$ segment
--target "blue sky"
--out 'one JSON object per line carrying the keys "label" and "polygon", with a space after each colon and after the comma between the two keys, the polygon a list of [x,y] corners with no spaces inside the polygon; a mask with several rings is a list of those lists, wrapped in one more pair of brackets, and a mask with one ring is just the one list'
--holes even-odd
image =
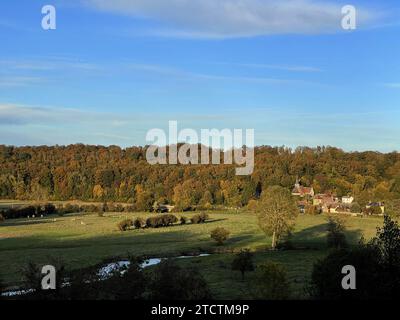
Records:
{"label": "blue sky", "polygon": [[[348,150],[372,150],[387,151],[400,150],[400,4],[395,0],[366,1],[260,0],[118,0],[112,1],[92,0],[58,1],[17,0],[0,2],[0,144],[29,145],[82,143],[125,146],[146,144],[146,132],[153,128],[167,128],[169,120],[177,120],[180,128],[255,128],[255,144],[298,146],[333,145]],[[341,30],[341,6],[352,3],[357,9],[357,29],[352,31]],[[57,29],[46,31],[41,28],[41,7],[47,4],[55,5],[57,12]]]}

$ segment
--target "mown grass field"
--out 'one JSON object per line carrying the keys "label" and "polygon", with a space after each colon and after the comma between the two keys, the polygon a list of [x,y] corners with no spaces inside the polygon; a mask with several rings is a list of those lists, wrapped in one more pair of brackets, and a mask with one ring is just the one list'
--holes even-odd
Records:
{"label": "mown grass field", "polygon": [[[279,262],[285,265],[293,291],[293,298],[305,298],[303,289],[309,278],[314,262],[327,254],[326,241],[326,216],[299,216],[292,240],[295,250],[269,252],[270,239],[263,234],[258,227],[256,216],[252,213],[210,212],[210,222],[198,225],[177,225],[167,228],[135,230],[119,232],[116,224],[124,218],[149,217],[149,213],[106,213],[104,217],[100,217],[96,214],[73,214],[60,217],[56,215],[44,218],[8,220],[0,225],[0,276],[6,285],[13,286],[21,283],[21,269],[30,261],[47,265],[52,257],[64,262],[67,268],[74,269],[96,265],[105,260],[136,255],[146,255],[150,257],[170,257],[197,252],[220,252],[210,256],[176,260],[183,266],[193,265],[198,267],[208,282],[215,298],[225,299],[250,298],[249,293],[250,280],[254,276],[251,272],[245,281],[241,281],[239,273],[229,270],[234,251],[244,248],[249,248],[255,251],[255,263],[261,263],[270,260]],[[376,234],[376,227],[381,226],[383,218],[378,217],[367,217],[363,218],[345,217],[347,238],[350,243],[357,243],[362,234],[367,240]],[[229,240],[222,246],[218,246],[210,238],[210,231],[217,227],[224,227],[231,232]],[[184,214],[187,218],[193,214]]]}

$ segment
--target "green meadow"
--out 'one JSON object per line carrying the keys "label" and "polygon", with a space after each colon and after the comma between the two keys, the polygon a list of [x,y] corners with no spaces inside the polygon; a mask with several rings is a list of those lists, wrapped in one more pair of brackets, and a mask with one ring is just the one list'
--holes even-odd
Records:
{"label": "green meadow", "polygon": [[[299,216],[291,240],[295,250],[269,251],[270,238],[265,236],[258,228],[256,215],[247,212],[211,211],[209,221],[203,224],[175,225],[167,228],[132,230],[122,232],[117,229],[117,223],[125,218],[148,217],[150,213],[106,213],[102,218],[95,214],[71,214],[60,217],[56,215],[43,218],[7,220],[0,225],[0,276],[4,283],[11,287],[20,285],[22,281],[21,270],[29,261],[46,265],[54,258],[63,262],[68,269],[73,270],[92,266],[130,256],[145,255],[149,257],[172,257],[203,252],[215,253],[209,256],[175,260],[183,266],[195,266],[201,271],[211,287],[214,297],[218,299],[242,299],[251,298],[250,287],[254,272],[250,272],[243,282],[239,273],[230,270],[233,254],[243,248],[248,248],[255,252],[255,264],[271,261],[280,262],[286,267],[293,292],[293,298],[306,298],[304,288],[309,279],[314,262],[323,257],[329,252],[326,246],[326,216]],[[384,219],[380,217],[355,217],[347,216],[345,220],[347,240],[352,244],[356,244],[362,235],[366,239],[373,237]],[[230,231],[230,236],[224,245],[218,247],[210,237],[210,231],[217,227],[223,227]],[[192,213],[182,214],[190,219]],[[176,214],[178,218],[182,215]]]}

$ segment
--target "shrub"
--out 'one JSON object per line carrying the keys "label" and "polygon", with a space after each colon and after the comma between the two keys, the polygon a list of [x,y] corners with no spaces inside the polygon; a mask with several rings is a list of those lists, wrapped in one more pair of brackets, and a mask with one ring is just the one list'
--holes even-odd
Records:
{"label": "shrub", "polygon": [[204,223],[205,221],[209,219],[209,218],[208,214],[204,213],[200,213],[200,214],[193,215],[191,219],[191,222],[194,224]]}
{"label": "shrub", "polygon": [[161,226],[160,222],[162,221],[156,218],[158,217],[150,217],[146,219],[146,226],[150,228],[157,228]]}
{"label": "shrub", "polygon": [[206,213],[200,213],[199,218],[200,216],[200,223],[204,223],[205,221],[209,219],[209,215]]}
{"label": "shrub", "polygon": [[250,200],[249,201],[246,208],[247,208],[247,210],[251,211],[253,211],[251,212],[256,211],[258,204],[257,200],[252,199]]}
{"label": "shrub", "polygon": [[178,221],[177,217],[171,214],[167,214],[163,215],[150,217],[146,220],[146,226],[154,228],[170,226]]}
{"label": "shrub", "polygon": [[395,199],[393,200],[385,201],[385,213],[391,216],[393,216],[395,217],[400,215],[400,199]]}
{"label": "shrub", "polygon": [[373,206],[369,208],[369,213],[372,215],[381,215],[383,213],[381,207],[379,206]]}
{"label": "shrub", "polygon": [[66,274],[64,263],[58,259],[50,258],[48,264],[55,267],[56,275],[55,282],[55,290],[42,290],[42,282],[43,278],[42,271],[43,265],[30,262],[21,270],[20,270],[24,284],[24,288],[30,288],[36,291],[28,295],[31,296],[35,299],[42,300],[58,299],[62,299],[62,284]]}
{"label": "shrub", "polygon": [[166,214],[162,216],[160,217],[162,217],[162,221],[164,226],[169,226],[177,222],[178,220],[178,218],[174,215],[170,214]]}
{"label": "shrub", "polygon": [[104,212],[103,211],[99,211],[98,213],[97,211],[97,215],[100,217],[104,217]]}
{"label": "shrub", "polygon": [[220,227],[217,228],[211,231],[211,238],[215,240],[216,241],[218,245],[222,245],[224,241],[225,241],[228,239],[230,232],[224,228]]}
{"label": "shrub", "polygon": [[187,223],[187,218],[185,216],[181,216],[180,218],[180,222],[182,226],[183,225]]}
{"label": "shrub", "polygon": [[345,228],[343,220],[336,216],[331,216],[328,218],[327,235],[327,244],[329,248],[334,248],[338,249],[347,247],[347,243],[346,238],[344,232]]}
{"label": "shrub", "polygon": [[362,210],[360,205],[356,202],[355,202],[351,204],[350,211],[353,213],[361,213]]}
{"label": "shrub", "polygon": [[[378,229],[376,237],[371,240],[368,244],[360,244],[354,248],[348,249],[335,250],[323,259],[314,264],[311,280],[310,293],[312,297],[319,299],[336,299],[377,300],[388,299],[392,300],[400,296],[400,229],[397,223],[385,216],[383,228]],[[344,265],[352,265],[356,270],[356,286],[357,290],[344,290],[340,284],[344,276],[341,272]]]}
{"label": "shrub", "polygon": [[152,274],[149,287],[150,295],[150,300],[199,300],[210,299],[211,297],[210,291],[206,281],[205,281],[200,272],[193,268],[184,270],[171,260],[165,260],[156,266]]}
{"label": "shrub", "polygon": [[45,203],[44,210],[44,214],[49,215],[56,213],[57,209],[56,208],[53,204],[49,203],[47,203],[46,205]]}
{"label": "shrub", "polygon": [[305,213],[309,215],[317,215],[321,213],[321,208],[318,206],[311,205],[307,205],[305,209]]}
{"label": "shrub", "polygon": [[4,222],[5,220],[4,216],[0,213],[0,223]]}
{"label": "shrub", "polygon": [[254,270],[253,258],[253,254],[251,253],[249,249],[243,249],[242,251],[237,254],[236,255],[232,262],[232,270],[239,271],[241,272],[242,280],[244,280],[245,272]]}
{"label": "shrub", "polygon": [[126,231],[131,227],[133,226],[133,220],[131,219],[126,219],[118,223],[118,225],[117,225],[119,230],[122,231]]}
{"label": "shrub", "polygon": [[146,221],[142,218],[138,217],[140,218],[136,218],[133,223],[134,227],[137,229],[139,229],[145,227],[146,223]]}
{"label": "shrub", "polygon": [[79,205],[66,204],[66,206],[64,208],[64,212],[67,213],[76,213],[80,212],[80,208]]}
{"label": "shrub", "polygon": [[285,268],[281,265],[277,263],[272,262],[268,262],[257,267],[257,274],[255,280],[254,286],[257,299],[268,300],[287,300],[290,296],[290,287],[289,283],[287,279],[287,274]]}
{"label": "shrub", "polygon": [[192,219],[190,219],[192,224],[196,224],[200,223],[200,219],[201,220],[198,214],[194,215],[190,218]]}

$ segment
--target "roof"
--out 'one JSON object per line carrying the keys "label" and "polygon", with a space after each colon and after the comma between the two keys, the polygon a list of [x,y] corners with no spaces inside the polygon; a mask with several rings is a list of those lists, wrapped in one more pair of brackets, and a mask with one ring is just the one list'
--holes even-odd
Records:
{"label": "roof", "polygon": [[299,194],[301,195],[312,194],[313,190],[313,188],[311,187],[295,186],[292,191],[293,194]]}

